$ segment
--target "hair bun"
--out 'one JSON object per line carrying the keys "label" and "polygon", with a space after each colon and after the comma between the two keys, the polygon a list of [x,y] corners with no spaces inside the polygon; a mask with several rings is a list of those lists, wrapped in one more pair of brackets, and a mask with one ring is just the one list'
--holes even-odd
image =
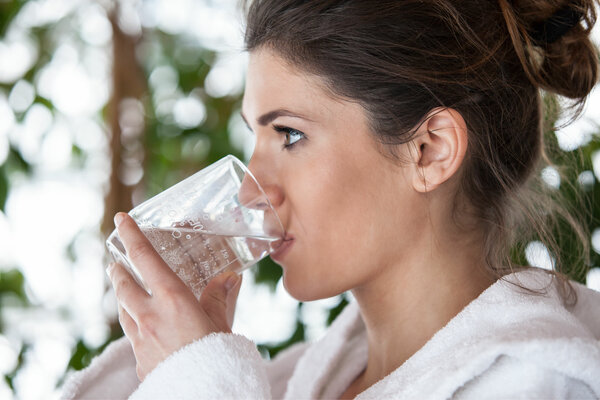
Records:
{"label": "hair bun", "polygon": [[532,30],[530,32],[530,36],[537,45],[544,46],[555,42],[571,29],[580,23],[582,16],[579,9],[575,8],[570,5],[566,5],[557,11],[549,18],[534,25]]}
{"label": "hair bun", "polygon": [[582,106],[586,97],[597,82],[598,66],[598,52],[590,39],[590,32],[596,21],[595,5],[598,0],[582,0],[559,3],[555,1],[538,0],[516,1],[510,3],[506,0],[500,0],[500,4],[514,48],[529,79],[540,88],[575,100],[575,105]]}

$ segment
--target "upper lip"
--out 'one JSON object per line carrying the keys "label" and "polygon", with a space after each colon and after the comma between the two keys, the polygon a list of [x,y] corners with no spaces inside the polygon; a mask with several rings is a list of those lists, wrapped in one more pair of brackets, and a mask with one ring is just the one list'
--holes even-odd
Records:
{"label": "upper lip", "polygon": [[286,233],[282,239],[276,244],[275,243],[275,248],[279,248],[280,247],[285,243],[293,240],[294,239],[293,236],[290,235]]}

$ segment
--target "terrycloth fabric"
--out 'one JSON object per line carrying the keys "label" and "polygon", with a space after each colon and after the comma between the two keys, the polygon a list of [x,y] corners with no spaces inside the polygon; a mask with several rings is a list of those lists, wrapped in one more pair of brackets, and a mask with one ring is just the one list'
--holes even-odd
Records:
{"label": "terrycloth fabric", "polygon": [[270,399],[270,389],[263,361],[254,344],[250,341],[240,336],[235,335],[211,334],[200,341],[191,344],[174,353],[164,362],[160,364],[149,374],[130,398],[131,400],[152,399],[231,399],[245,397],[245,393],[254,399]]}
{"label": "terrycloth fabric", "polygon": [[[359,395],[358,399],[516,399],[600,399],[600,294],[574,282],[579,301],[573,309],[565,309],[554,286],[548,286],[552,278],[543,271],[531,270],[511,275],[505,279],[532,288],[546,288],[544,295],[532,295],[503,280],[498,281],[467,306],[408,360],[389,375]],[[64,398],[127,398],[130,394],[132,399],[263,398],[307,399],[312,398],[338,398],[365,366],[367,358],[366,330],[357,305],[353,302],[339,316],[323,338],[315,343],[297,345],[283,352],[273,361],[263,361],[252,342],[241,336],[233,334],[214,334],[186,346],[161,363],[138,387],[132,350],[124,338],[110,347],[85,370],[74,375],[63,388]]]}
{"label": "terrycloth fabric", "polygon": [[126,399],[138,387],[139,383],[136,372],[136,361],[131,347],[128,340],[124,337],[108,345],[102,354],[94,359],[90,366],[83,370],[75,373],[68,378],[62,390],[62,398],[69,399],[81,398],[90,399]]}

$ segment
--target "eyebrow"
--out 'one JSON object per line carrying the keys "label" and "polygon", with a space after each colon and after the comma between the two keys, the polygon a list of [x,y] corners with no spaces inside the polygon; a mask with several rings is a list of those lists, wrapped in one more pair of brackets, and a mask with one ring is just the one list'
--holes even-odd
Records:
{"label": "eyebrow", "polygon": [[[260,126],[265,126],[277,118],[281,116],[286,116],[290,117],[299,118],[312,122],[312,120],[300,114],[290,111],[286,109],[277,109],[268,112],[260,116],[257,120]],[[240,112],[242,118],[248,127],[250,126],[243,112]]]}

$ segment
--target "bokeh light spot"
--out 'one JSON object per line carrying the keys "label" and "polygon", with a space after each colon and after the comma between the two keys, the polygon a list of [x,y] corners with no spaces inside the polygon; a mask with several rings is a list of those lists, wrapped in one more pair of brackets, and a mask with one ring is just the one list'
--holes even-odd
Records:
{"label": "bokeh light spot", "polygon": [[551,270],[554,268],[555,260],[551,255],[547,248],[542,242],[538,241],[531,241],[527,246],[525,250],[525,255],[529,265],[540,268]]}
{"label": "bokeh light spot", "polygon": [[28,82],[24,80],[20,80],[15,83],[12,89],[8,99],[9,104],[15,112],[20,113],[25,112],[33,102],[35,98],[35,90],[32,85]]}
{"label": "bokeh light spot", "polygon": [[550,187],[554,189],[558,189],[560,187],[561,179],[560,175],[558,171],[555,167],[551,166],[547,166],[542,170],[541,175],[543,181]]}
{"label": "bokeh light spot", "polygon": [[177,125],[184,129],[194,128],[201,124],[206,119],[206,108],[202,102],[196,97],[191,96],[179,99],[174,103],[173,110],[173,114],[175,122]]}
{"label": "bokeh light spot", "polygon": [[600,268],[596,267],[589,270],[586,277],[586,285],[590,288],[597,291],[600,291]]}

